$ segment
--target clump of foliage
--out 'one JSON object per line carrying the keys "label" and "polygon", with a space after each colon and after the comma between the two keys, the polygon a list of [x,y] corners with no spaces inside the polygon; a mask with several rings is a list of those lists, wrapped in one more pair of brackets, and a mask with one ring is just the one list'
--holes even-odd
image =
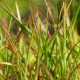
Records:
{"label": "clump of foliage", "polygon": [[[10,19],[8,24],[4,17],[0,19],[0,34],[1,38],[0,43],[0,79],[3,80],[44,80],[80,80],[80,68],[79,70],[80,65],[80,61],[79,59],[80,55],[79,53],[80,49],[79,45],[80,43],[79,38],[77,41],[73,32],[74,27],[77,23],[76,24],[78,14],[80,9],[80,3],[78,3],[78,6],[76,10],[75,11],[74,15],[71,20],[70,20],[68,12],[72,3],[72,0],[67,4],[66,0],[61,0],[61,9],[58,16],[58,13],[56,14],[57,20],[55,21],[54,17],[49,5],[49,0],[44,0],[47,8],[47,10],[46,15],[41,8],[41,5],[39,6],[34,10],[31,8],[31,14],[29,18],[23,22],[21,19],[21,18],[17,2],[16,0],[14,2],[13,8],[11,9],[7,4],[5,0],[3,0],[5,7],[4,6],[0,4],[0,8],[1,8],[7,12],[10,16]],[[16,22],[19,27],[18,34],[15,36],[17,37],[11,36],[10,31],[10,30],[12,22],[12,18]],[[50,32],[48,29],[49,24],[54,30],[52,36],[50,36]],[[16,5],[17,17],[15,16],[14,11]],[[43,22],[43,18],[45,18],[45,22]],[[44,31],[43,27],[47,29]],[[51,17],[51,20],[48,18]],[[41,17],[42,16],[42,19]]]}

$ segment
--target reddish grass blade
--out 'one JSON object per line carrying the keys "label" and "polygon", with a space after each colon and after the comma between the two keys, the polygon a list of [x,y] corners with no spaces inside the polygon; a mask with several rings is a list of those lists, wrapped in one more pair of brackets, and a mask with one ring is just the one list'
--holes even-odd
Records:
{"label": "reddish grass blade", "polygon": [[62,19],[64,15],[64,5],[62,4],[64,4],[63,0],[61,0],[61,4],[62,12]]}
{"label": "reddish grass blade", "polygon": [[5,27],[6,24],[5,24],[3,20],[2,21],[1,19],[2,23],[1,27],[8,40],[9,44],[9,45],[8,49],[9,47],[14,54],[15,52],[16,57],[17,55],[17,51],[11,39],[7,33],[7,31]]}

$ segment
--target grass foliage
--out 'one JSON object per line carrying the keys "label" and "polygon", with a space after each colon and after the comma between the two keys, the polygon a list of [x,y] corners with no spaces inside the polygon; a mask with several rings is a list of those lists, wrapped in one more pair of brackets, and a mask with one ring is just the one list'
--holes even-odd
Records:
{"label": "grass foliage", "polygon": [[[3,0],[4,5],[2,4],[0,4],[0,8],[2,8],[5,12],[5,14],[8,13],[10,17],[9,22],[8,24],[4,17],[3,20],[1,17],[0,22],[0,38],[1,36],[0,45],[0,80],[80,80],[80,57],[79,52],[80,54],[80,49],[79,44],[80,46],[79,36],[78,39],[74,30],[74,26],[77,25],[77,17],[80,10],[80,3],[78,3],[78,6],[76,10],[74,10],[74,15],[70,21],[69,14],[69,10],[72,3],[72,0],[67,4],[66,0],[64,0],[64,3],[62,2],[63,0],[61,0],[62,6],[61,4],[61,9],[60,14],[57,18],[57,20],[54,19],[54,16],[49,5],[49,0],[44,0],[47,10],[46,15],[41,8],[41,5],[36,8],[35,10],[31,9],[31,14],[29,18],[25,21],[25,19],[23,23],[23,20],[21,18],[19,9],[18,4],[16,0],[14,0],[14,4],[11,9],[8,5],[6,1],[7,0]],[[18,33],[15,38],[10,34],[10,30],[12,22],[13,19],[17,24],[19,28]],[[50,34],[48,28],[49,24],[54,30],[52,35],[50,38]],[[16,8],[17,16],[15,16],[14,11],[15,7]],[[41,29],[44,27],[46,28],[46,32],[43,32],[45,31]],[[45,18],[45,23],[43,22],[43,18]],[[51,17],[51,20],[48,18]],[[61,19],[59,18],[62,17]]]}

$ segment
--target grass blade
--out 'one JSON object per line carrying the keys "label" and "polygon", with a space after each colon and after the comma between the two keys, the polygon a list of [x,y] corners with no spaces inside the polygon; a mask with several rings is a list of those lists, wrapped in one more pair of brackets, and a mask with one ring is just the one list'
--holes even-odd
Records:
{"label": "grass blade", "polygon": [[1,27],[5,34],[7,38],[12,50],[15,54],[18,58],[16,47],[15,49],[15,47],[11,39],[8,34],[6,29],[2,23]]}
{"label": "grass blade", "polygon": [[1,65],[6,65],[11,66],[18,67],[18,65],[7,62],[0,62]]}
{"label": "grass blade", "polygon": [[38,17],[37,17],[35,25],[31,36],[30,43],[28,49],[27,55],[26,62],[25,75],[25,80],[26,80],[27,69],[29,58],[30,51],[32,39],[33,39],[33,35],[36,28],[37,21]]}
{"label": "grass blade", "polygon": [[41,37],[40,39],[41,35],[41,28],[40,23],[38,18],[38,25],[40,29],[39,28],[39,33],[38,46],[38,51],[37,58],[36,71],[34,72],[36,72],[35,76],[35,80],[39,79],[38,78],[39,66],[39,62],[40,50],[40,41]]}
{"label": "grass blade", "polygon": [[80,8],[80,1],[77,9],[75,12],[76,12],[74,17],[73,18],[69,27],[70,31],[70,35],[71,34],[74,27],[74,25],[76,21]]}

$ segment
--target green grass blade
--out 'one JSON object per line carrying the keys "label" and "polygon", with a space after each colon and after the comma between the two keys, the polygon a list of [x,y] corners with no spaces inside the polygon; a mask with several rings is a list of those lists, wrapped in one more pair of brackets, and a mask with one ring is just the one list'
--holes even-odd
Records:
{"label": "green grass blade", "polygon": [[69,27],[70,31],[70,35],[71,34],[74,27],[74,25],[76,21],[80,8],[80,1],[77,9],[75,12],[76,12],[74,17],[73,18]]}
{"label": "green grass blade", "polygon": [[48,51],[50,47],[51,47],[54,40],[59,32],[60,28],[52,35],[52,36],[49,41],[48,46]]}
{"label": "green grass blade", "polygon": [[38,45],[38,49],[37,60],[36,69],[35,73],[36,71],[35,76],[35,80],[39,79],[38,78],[39,66],[39,62],[40,50],[40,45],[41,33],[41,28],[39,19],[38,17],[38,21],[39,33]]}
{"label": "green grass blade", "polygon": [[62,72],[63,80],[65,79],[66,73],[66,22],[65,24],[66,19],[65,21],[66,17],[65,19],[66,15],[65,17],[66,13],[65,14],[66,8],[65,10],[66,6],[66,1],[64,4],[64,25],[63,23],[64,27],[63,37],[64,35],[63,44],[63,48],[62,61]]}
{"label": "green grass blade", "polygon": [[31,36],[30,43],[28,49],[27,55],[26,62],[25,75],[25,80],[26,80],[27,70],[27,69],[29,58],[30,51],[32,39],[33,39],[33,35],[36,28],[37,21],[38,17],[37,17],[35,25]]}
{"label": "green grass blade", "polygon": [[77,42],[71,50],[67,57],[67,62],[72,52],[77,45],[78,43],[79,45],[80,41],[78,42]]}
{"label": "green grass blade", "polygon": [[[20,22],[16,16],[13,16],[15,15],[11,12],[13,11],[10,11],[5,8],[0,4],[1,7],[14,18],[17,23],[23,32],[25,34],[25,29],[30,35],[32,32],[30,29],[23,25],[21,21]],[[27,35],[25,35],[25,36],[26,36]]]}
{"label": "green grass blade", "polygon": [[[8,25],[8,33],[10,30],[12,20],[12,16],[11,15]],[[13,11],[14,10],[15,2],[14,3],[12,10]]]}

